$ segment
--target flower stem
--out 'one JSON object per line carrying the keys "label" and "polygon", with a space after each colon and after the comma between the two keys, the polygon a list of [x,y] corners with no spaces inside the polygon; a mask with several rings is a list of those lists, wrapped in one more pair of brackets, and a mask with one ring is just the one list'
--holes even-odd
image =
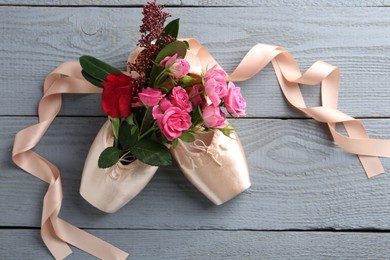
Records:
{"label": "flower stem", "polygon": [[139,128],[140,132],[139,130],[139,136],[138,140],[140,140],[141,139],[143,135],[141,135],[141,134],[143,130],[144,124],[146,120],[146,117],[149,111],[149,107],[147,106],[146,105],[146,110],[143,116],[143,117],[140,129]]}
{"label": "flower stem", "polygon": [[159,87],[159,84],[160,86],[162,80],[164,76],[169,75],[165,72],[169,71],[165,68],[156,78],[155,81],[155,86],[158,87]]}
{"label": "flower stem", "polygon": [[202,92],[199,92],[194,95],[188,98],[191,99],[192,99],[200,95],[205,93],[205,91],[200,91]]}
{"label": "flower stem", "polygon": [[152,124],[154,125],[150,128],[144,133],[139,137],[139,141],[140,140],[149,134],[156,129],[156,121]]}

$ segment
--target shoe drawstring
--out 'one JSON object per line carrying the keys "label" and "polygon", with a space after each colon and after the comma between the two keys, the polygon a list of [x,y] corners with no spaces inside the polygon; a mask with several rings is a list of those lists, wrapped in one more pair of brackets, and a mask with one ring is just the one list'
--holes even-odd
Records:
{"label": "shoe drawstring", "polygon": [[205,142],[199,139],[196,139],[193,144],[195,148],[209,155],[214,162],[220,167],[222,167],[222,164],[218,161],[216,157],[218,156],[218,151],[215,149],[211,147],[209,147],[204,143]]}

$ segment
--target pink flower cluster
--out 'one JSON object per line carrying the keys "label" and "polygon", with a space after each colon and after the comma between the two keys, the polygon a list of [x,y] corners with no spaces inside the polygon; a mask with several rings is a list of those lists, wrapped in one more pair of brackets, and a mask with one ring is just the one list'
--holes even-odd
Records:
{"label": "pink flower cluster", "polygon": [[156,121],[159,128],[168,141],[172,141],[180,136],[192,127],[199,127],[199,125],[193,126],[192,117],[197,111],[197,107],[200,107],[203,123],[203,127],[220,129],[227,126],[226,116],[220,107],[225,107],[227,112],[234,117],[245,115],[245,111],[246,103],[240,92],[240,88],[235,86],[232,82],[227,83],[227,74],[216,66],[213,67],[206,72],[203,79],[204,84],[198,83],[191,85],[180,84],[180,80],[189,74],[190,64],[184,59],[177,58],[177,54],[167,57],[161,61],[160,65],[165,68],[166,73],[172,78],[175,85],[165,94],[158,88],[153,89],[149,87],[143,90],[139,95],[140,101],[145,105],[152,108],[152,116]]}

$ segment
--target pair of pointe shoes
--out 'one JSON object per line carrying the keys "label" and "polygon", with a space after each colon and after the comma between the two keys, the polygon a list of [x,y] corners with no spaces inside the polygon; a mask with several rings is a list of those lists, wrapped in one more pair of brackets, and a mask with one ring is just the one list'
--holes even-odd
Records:
{"label": "pair of pointe shoes", "polygon": [[[217,205],[223,204],[251,186],[248,168],[244,152],[236,132],[231,131],[231,139],[218,130],[206,134],[198,135],[193,143],[187,143],[180,140],[176,148],[170,148],[171,153],[177,162],[185,176],[210,200]],[[119,162],[111,168],[103,169],[98,168],[98,159],[101,152],[113,143],[112,131],[110,122],[106,122],[97,135],[91,147],[86,160],[81,181],[80,195],[95,207],[107,213],[112,213],[120,209],[138,194],[148,183],[157,171],[158,167],[147,165],[137,160],[125,166]]]}

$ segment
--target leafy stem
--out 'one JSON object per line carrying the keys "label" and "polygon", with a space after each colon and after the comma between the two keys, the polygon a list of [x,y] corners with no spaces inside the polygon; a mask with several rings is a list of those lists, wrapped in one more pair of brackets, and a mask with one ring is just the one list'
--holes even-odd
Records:
{"label": "leafy stem", "polygon": [[154,121],[153,126],[150,128],[144,133],[140,135],[139,140],[140,140],[152,132],[156,129],[157,129],[157,123],[158,122]]}
{"label": "leafy stem", "polygon": [[142,122],[141,123],[141,127],[138,129],[140,130],[139,133],[140,134],[138,139],[139,141],[142,137],[141,133],[142,133],[146,119],[147,115],[149,111],[149,107],[147,106],[146,105],[146,110],[143,116]]}
{"label": "leafy stem", "polygon": [[168,70],[165,68],[156,78],[155,82],[155,86],[158,87],[166,76],[170,74],[167,73]]}

